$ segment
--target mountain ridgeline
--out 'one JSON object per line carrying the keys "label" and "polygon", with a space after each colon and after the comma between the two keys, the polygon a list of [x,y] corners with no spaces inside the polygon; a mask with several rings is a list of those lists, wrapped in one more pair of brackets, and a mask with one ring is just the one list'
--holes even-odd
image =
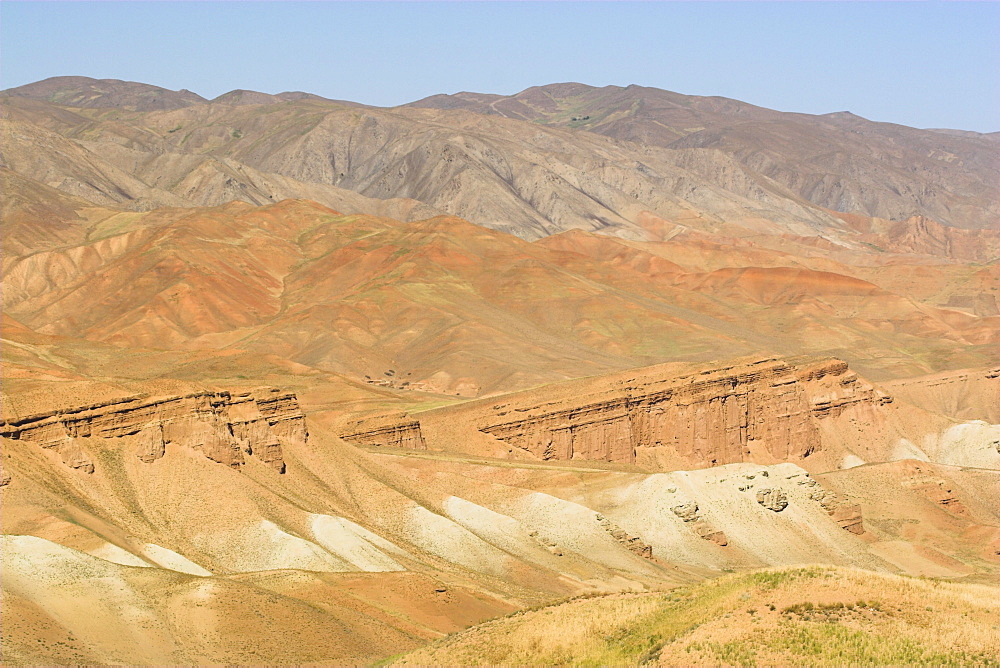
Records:
{"label": "mountain ridgeline", "polygon": [[27,177],[98,203],[140,210],[164,206],[217,205],[235,199],[258,205],[287,198],[310,198],[345,213],[378,213],[408,220],[445,212],[531,240],[575,228],[645,240],[642,213],[707,227],[778,232],[821,237],[844,232],[836,212],[897,221],[921,215],[949,227],[998,230],[1000,218],[1000,164],[997,135],[917,129],[869,121],[848,113],[813,115],[778,112],[723,98],[687,96],[651,88],[560,84],[531,88],[512,96],[473,94],[440,95],[388,110],[296,92],[273,95],[238,89],[209,101],[193,93],[129,82],[62,77],[3,91],[4,142],[2,164]]}

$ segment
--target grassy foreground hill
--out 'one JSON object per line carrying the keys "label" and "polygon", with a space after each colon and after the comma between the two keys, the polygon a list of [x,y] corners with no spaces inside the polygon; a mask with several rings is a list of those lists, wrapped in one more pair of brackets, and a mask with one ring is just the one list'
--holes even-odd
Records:
{"label": "grassy foreground hill", "polygon": [[832,567],[800,567],[735,574],[667,592],[624,594],[575,599],[550,607],[520,612],[470,628],[396,659],[394,665],[519,664],[556,665],[1000,665],[1000,591],[988,586],[948,583]]}

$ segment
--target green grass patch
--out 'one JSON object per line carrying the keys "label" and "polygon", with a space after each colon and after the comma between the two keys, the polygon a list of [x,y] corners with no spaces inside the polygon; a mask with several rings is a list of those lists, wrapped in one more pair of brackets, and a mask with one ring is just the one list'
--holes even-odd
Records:
{"label": "green grass patch", "polygon": [[[734,574],[665,593],[603,596],[588,600],[573,600],[538,610],[518,612],[446,638],[397,659],[398,664],[641,665],[652,663],[736,666],[766,664],[811,665],[1000,665],[1000,652],[992,652],[998,641],[981,622],[996,615],[997,597],[991,591],[963,590],[969,599],[959,604],[956,593],[937,589],[961,587],[840,568],[813,566]],[[923,609],[932,602],[936,612],[930,615]]]}

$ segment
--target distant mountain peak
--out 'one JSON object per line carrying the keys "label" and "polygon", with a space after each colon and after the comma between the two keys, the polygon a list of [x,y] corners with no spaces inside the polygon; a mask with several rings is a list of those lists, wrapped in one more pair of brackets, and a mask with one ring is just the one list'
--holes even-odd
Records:
{"label": "distant mountain peak", "polygon": [[5,90],[3,95],[40,100],[63,106],[86,108],[122,108],[140,112],[176,109],[206,103],[206,99],[187,89],[176,91],[149,84],[113,79],[97,79],[81,76],[60,76]]}
{"label": "distant mountain peak", "polygon": [[823,114],[824,117],[833,118],[866,120],[862,117],[857,115],[852,112],[844,110],[845,111],[840,111]]}
{"label": "distant mountain peak", "polygon": [[274,104],[283,101],[277,96],[252,90],[242,89],[236,89],[218,96],[210,101],[214,104],[229,104],[234,105],[257,104]]}

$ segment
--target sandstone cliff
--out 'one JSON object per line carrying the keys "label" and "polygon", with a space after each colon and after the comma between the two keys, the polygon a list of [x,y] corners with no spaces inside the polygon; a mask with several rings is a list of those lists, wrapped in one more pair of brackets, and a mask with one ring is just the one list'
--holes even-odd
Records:
{"label": "sandstone cliff", "polygon": [[385,447],[422,450],[427,448],[421,431],[420,422],[403,413],[364,418],[345,425],[341,430],[341,438],[356,445]]}
{"label": "sandstone cliff", "polygon": [[[488,421],[480,430],[544,460],[582,459],[626,463],[655,459],[680,460],[699,467],[758,460],[787,461],[806,458],[822,447],[817,421],[836,416],[854,406],[879,406],[892,400],[855,375],[843,361],[828,360],[795,366],[779,360],[771,359],[666,378],[628,379],[603,392],[527,407],[517,406],[517,400],[495,407]],[[510,413],[521,414],[511,421]]]}
{"label": "sandstone cliff", "polygon": [[156,398],[132,397],[0,422],[0,437],[37,443],[42,448],[57,450],[67,466],[92,474],[95,465],[81,444],[81,439],[136,436],[136,457],[150,464],[163,456],[167,445],[172,443],[200,450],[208,459],[238,469],[245,463],[244,455],[252,455],[282,474],[285,469],[281,444],[283,440],[304,443],[308,437],[304,417],[293,394],[271,389],[251,393],[205,392]]}

